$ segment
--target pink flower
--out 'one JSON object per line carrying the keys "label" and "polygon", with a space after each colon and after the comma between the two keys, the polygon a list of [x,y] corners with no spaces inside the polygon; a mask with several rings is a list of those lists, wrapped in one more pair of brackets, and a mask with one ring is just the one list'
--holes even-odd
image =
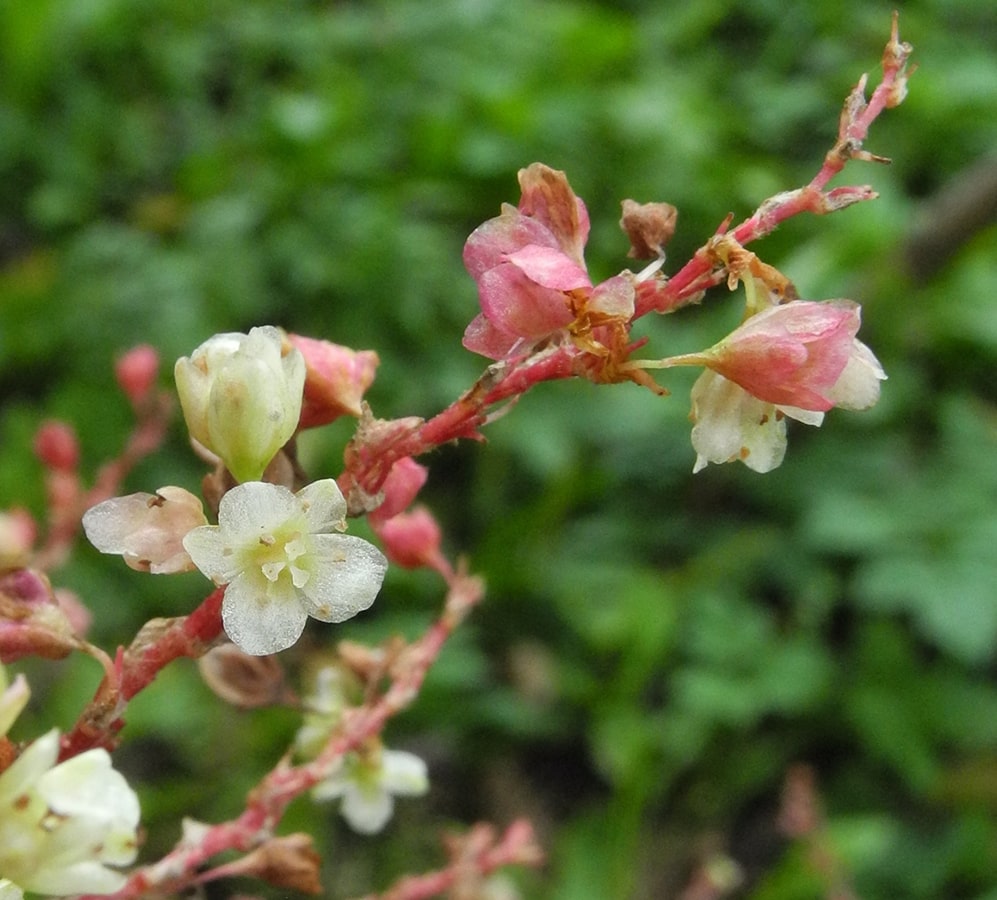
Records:
{"label": "pink flower", "polygon": [[619,275],[594,288],[584,264],[583,250],[589,231],[589,218],[584,204],[573,192],[563,172],[536,163],[518,173],[522,196],[518,209],[504,204],[501,215],[481,225],[467,240],[464,251],[464,265],[477,283],[481,312],[467,327],[463,340],[465,348],[493,359],[505,358],[523,343],[534,343],[566,329],[587,312],[592,326],[609,319],[628,321],[633,314],[634,290],[631,280]]}
{"label": "pink flower", "polygon": [[703,364],[741,387],[755,398],[772,404],[822,412],[837,406],[862,410],[874,405],[879,396],[879,381],[887,377],[869,348],[854,338],[860,326],[860,307],[847,299],[826,302],[796,301],[768,308],[751,317],[722,341],[700,355]]}

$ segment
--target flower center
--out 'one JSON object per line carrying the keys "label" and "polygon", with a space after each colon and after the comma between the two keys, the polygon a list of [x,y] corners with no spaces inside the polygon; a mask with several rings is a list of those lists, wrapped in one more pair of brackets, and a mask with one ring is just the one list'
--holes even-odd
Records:
{"label": "flower center", "polygon": [[295,530],[287,534],[265,534],[260,537],[257,558],[262,572],[269,582],[276,583],[284,571],[288,572],[294,588],[302,588],[310,579],[310,572],[307,566],[308,546],[301,533]]}

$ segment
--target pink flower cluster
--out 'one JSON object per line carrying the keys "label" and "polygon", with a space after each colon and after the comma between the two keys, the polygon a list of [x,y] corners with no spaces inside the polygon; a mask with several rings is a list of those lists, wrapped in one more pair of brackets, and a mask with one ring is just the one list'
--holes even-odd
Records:
{"label": "pink flower cluster", "polygon": [[466,329],[462,343],[467,349],[496,360],[527,351],[544,340],[572,333],[584,339],[590,332],[596,344],[610,344],[609,323],[628,323],[634,312],[634,280],[628,271],[594,286],[587,272],[582,252],[591,227],[584,202],[575,195],[563,173],[536,162],[518,174],[522,195],[518,208],[505,204],[500,215],[477,228],[466,242],[463,257],[465,266],[477,283],[481,310]]}

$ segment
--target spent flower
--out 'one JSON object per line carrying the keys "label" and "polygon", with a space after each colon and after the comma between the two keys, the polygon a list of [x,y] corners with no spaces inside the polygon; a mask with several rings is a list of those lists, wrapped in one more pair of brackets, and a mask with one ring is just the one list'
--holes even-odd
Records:
{"label": "spent flower", "polygon": [[502,359],[520,348],[559,333],[566,335],[572,325],[579,334],[610,322],[626,322],[633,316],[635,291],[633,279],[625,272],[594,287],[585,267],[583,249],[591,226],[584,202],[574,194],[563,172],[536,163],[518,172],[522,194],[519,208],[504,204],[500,215],[484,223],[471,234],[466,243],[463,256],[465,266],[477,283],[481,312],[466,328],[463,340],[465,348],[493,359]]}
{"label": "spent flower", "polygon": [[190,357],[181,357],[175,365],[175,379],[185,419],[192,438],[220,458],[237,481],[251,481],[260,478],[268,464],[293,435],[299,424],[306,370],[301,352],[284,339],[283,333],[274,326],[252,328],[248,334],[228,333],[216,335],[198,347]]}
{"label": "spent flower", "polygon": [[345,528],[346,503],[334,479],[323,479],[295,493],[282,486],[261,482],[247,482],[230,489],[219,502],[218,525],[197,527],[186,535],[182,543],[197,568],[218,585],[227,585],[221,611],[225,631],[235,644],[251,655],[264,655],[278,652],[296,643],[309,616],[324,622],[342,622],[370,606],[378,593],[387,567],[385,556],[366,539],[337,533]]}
{"label": "spent flower", "polygon": [[155,574],[166,574],[193,570],[194,566],[182,544],[183,537],[193,528],[207,524],[201,502],[196,496],[180,487],[166,485],[154,494],[139,492],[106,500],[87,510],[82,521],[87,538],[102,553],[121,555],[130,568]]}

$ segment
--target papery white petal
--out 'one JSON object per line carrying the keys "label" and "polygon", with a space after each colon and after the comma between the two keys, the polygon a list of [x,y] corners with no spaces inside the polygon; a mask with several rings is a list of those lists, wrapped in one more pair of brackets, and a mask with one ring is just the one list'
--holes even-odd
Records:
{"label": "papery white petal", "polygon": [[815,427],[819,427],[823,422],[825,414],[822,412],[784,405],[779,405],[775,408],[786,416],[802,423]]}
{"label": "papery white petal", "polygon": [[26,705],[30,697],[30,688],[24,674],[18,674],[12,684],[8,684],[6,673],[2,666],[0,666],[0,716],[0,736],[4,736],[17,718]]}
{"label": "papery white petal", "polygon": [[21,794],[26,792],[42,775],[54,765],[57,759],[59,747],[59,733],[57,729],[53,729],[44,735],[38,738],[28,747],[19,756],[0,776],[0,806],[8,804]]}
{"label": "papery white petal", "polygon": [[752,396],[739,386],[713,371],[705,370],[695,384],[692,393],[694,425],[692,432],[692,444],[698,455],[693,471],[697,472],[710,463],[723,463],[739,460],[755,471],[766,472],[778,467],[783,460],[786,447],[785,420],[777,412],[776,407]]}
{"label": "papery white petal", "polygon": [[44,865],[28,879],[24,883],[25,888],[37,893],[59,896],[74,895],[83,893],[94,894],[108,894],[120,890],[128,879],[122,874],[105,868],[100,862],[93,860],[83,860],[64,866]]}
{"label": "papery white petal", "polygon": [[320,533],[342,528],[345,524],[347,505],[335,479],[323,479],[307,486],[298,492],[296,496],[303,507],[309,533]]}
{"label": "papery white petal", "polygon": [[183,539],[183,546],[199,571],[217,584],[225,584],[235,578],[241,567],[240,556],[235,552],[222,535],[219,526],[201,526],[190,531]]}
{"label": "papery white petal", "polygon": [[426,763],[419,757],[407,751],[385,750],[382,753],[382,764],[383,768],[382,783],[385,789],[394,795],[417,796],[426,793],[429,787],[428,773]]}
{"label": "papery white petal", "polygon": [[7,879],[0,877],[0,900],[23,900],[23,891],[18,886]]}
{"label": "papery white petal", "polygon": [[344,795],[340,812],[354,830],[363,834],[372,834],[382,830],[391,817],[394,807],[394,801],[391,795],[385,790],[375,787],[370,788],[351,785]]}
{"label": "papery white petal", "polygon": [[333,534],[312,535],[313,547],[312,553],[313,561],[312,576],[302,589],[309,604],[308,613],[324,622],[341,622],[368,608],[373,602],[381,586],[387,567],[387,559],[372,543],[354,536]]}
{"label": "papery white petal", "polygon": [[267,582],[250,571],[236,577],[227,587],[222,605],[222,622],[227,635],[245,653],[259,656],[273,654],[292,646],[302,634],[307,618],[307,614],[294,589],[288,582],[284,588],[280,581],[267,590]]}
{"label": "papery white petal", "polygon": [[[138,798],[120,773],[113,769],[110,756],[105,749],[94,748],[67,760],[45,773],[38,781],[37,790],[52,810],[60,815],[84,817],[112,828],[134,829],[138,825],[140,814]],[[134,851],[130,858],[119,861],[123,863],[132,862]]]}
{"label": "papery white petal", "polygon": [[869,348],[860,341],[855,340],[853,352],[837,381],[828,392],[828,397],[838,406],[845,409],[858,410],[868,409],[878,402],[880,395],[880,382],[888,377],[878,360]]}
{"label": "papery white petal", "polygon": [[341,761],[338,768],[329,776],[314,786],[311,791],[312,798],[317,801],[326,801],[340,798],[352,787],[352,783]]}
{"label": "papery white petal", "polygon": [[253,541],[277,528],[293,517],[301,515],[301,507],[294,494],[283,486],[262,482],[247,482],[236,486],[224,494],[219,504],[218,521],[226,540],[236,544],[246,541]]}

